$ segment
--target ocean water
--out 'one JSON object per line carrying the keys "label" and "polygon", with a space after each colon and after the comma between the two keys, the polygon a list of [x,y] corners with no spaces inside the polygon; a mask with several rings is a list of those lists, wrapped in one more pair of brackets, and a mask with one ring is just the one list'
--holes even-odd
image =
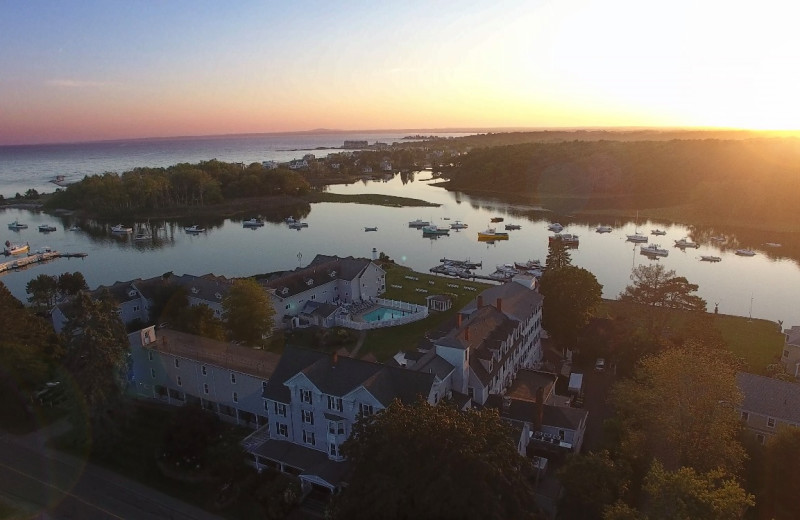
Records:
{"label": "ocean water", "polygon": [[[312,153],[321,158],[340,149],[345,140],[365,140],[372,144],[376,142],[393,143],[416,131],[391,133],[326,133],[264,134],[250,135],[126,140],[63,144],[0,146],[0,194],[8,198],[32,188],[42,192],[53,192],[57,187],[49,181],[62,174],[67,182],[75,182],[87,175],[109,172],[121,173],[137,167],[165,167],[184,162],[194,163],[214,159],[227,162],[243,162],[247,164],[269,160],[284,162]],[[438,134],[455,137],[469,134]]]}

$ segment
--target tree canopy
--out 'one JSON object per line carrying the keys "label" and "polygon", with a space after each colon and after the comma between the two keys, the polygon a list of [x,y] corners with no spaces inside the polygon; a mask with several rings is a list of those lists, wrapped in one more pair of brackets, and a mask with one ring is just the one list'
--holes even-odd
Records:
{"label": "tree canopy", "polygon": [[634,378],[616,383],[612,391],[612,399],[622,424],[624,450],[630,459],[649,463],[653,459],[659,460],[667,470],[673,471],[685,466],[702,473],[722,468],[734,476],[740,471],[745,452],[737,438],[741,426],[736,408],[743,398],[736,384],[734,366],[726,360],[723,352],[699,348],[674,347],[644,359],[637,370]]}
{"label": "tree canopy", "polygon": [[163,208],[201,206],[238,198],[271,195],[299,195],[309,191],[309,184],[299,173],[285,168],[266,169],[259,163],[254,163],[245,168],[238,164],[212,160],[193,164],[183,163],[164,168],[137,168],[119,175],[115,173],[87,176],[83,180],[71,184],[64,190],[56,192],[47,203],[49,207],[90,208],[101,214],[111,214],[134,210],[149,210]]}
{"label": "tree canopy", "polygon": [[57,277],[41,274],[29,281],[26,286],[26,291],[29,295],[29,301],[36,307],[40,309],[49,309],[54,305],[58,299],[64,296],[74,295],[83,290],[87,290],[88,286],[82,273],[78,272],[71,273],[65,272]]}
{"label": "tree canopy", "polygon": [[754,505],[753,497],[744,491],[735,478],[720,470],[714,470],[704,473],[700,473],[689,467],[684,467],[672,472],[666,471],[660,462],[655,460],[645,480],[644,488],[648,498],[644,503],[643,510],[648,520],[694,520],[698,519],[737,520],[742,518],[743,511],[748,507]]}
{"label": "tree canopy", "polygon": [[778,520],[788,520],[797,517],[797,500],[800,495],[800,429],[789,427],[781,427],[776,434],[768,439],[762,458],[760,462],[762,475],[762,487],[759,491],[759,505],[763,514],[758,518],[766,518]]}
{"label": "tree canopy", "polygon": [[223,318],[232,337],[237,340],[252,346],[260,346],[264,345],[273,328],[274,308],[267,292],[254,279],[236,279],[222,303],[224,311]]}
{"label": "tree canopy", "polygon": [[548,270],[552,270],[559,269],[568,265],[571,265],[571,257],[567,246],[562,239],[554,239],[549,241],[548,246],[548,254],[546,260],[546,265]]}
{"label": "tree canopy", "polygon": [[487,410],[462,412],[446,403],[435,406],[422,402],[415,405],[405,405],[395,401],[387,410],[373,416],[363,418],[354,426],[351,438],[341,447],[353,469],[348,485],[334,504],[333,513],[336,518],[441,518],[478,519],[537,518],[529,462],[517,452],[510,427],[500,421],[497,411]]}
{"label": "tree canopy", "polygon": [[559,343],[571,345],[575,343],[578,333],[587,323],[593,311],[602,298],[602,287],[592,273],[583,268],[568,265],[555,269],[548,267],[541,279],[540,292],[544,296],[543,309],[543,326]]}
{"label": "tree canopy", "polygon": [[632,302],[655,307],[662,307],[692,311],[706,311],[706,301],[693,293],[698,290],[698,285],[689,283],[685,277],[678,277],[673,269],[668,271],[660,263],[651,265],[641,265],[634,268],[631,275],[632,285],[628,286],[619,296],[619,300]]}
{"label": "tree canopy", "polygon": [[30,400],[30,394],[52,380],[62,355],[63,351],[50,323],[34,314],[13,296],[4,284],[0,283],[0,361],[0,420],[11,419],[26,419],[19,414],[25,414],[25,406]]}
{"label": "tree canopy", "polygon": [[98,419],[121,398],[126,382],[128,368],[127,363],[128,341],[124,326],[117,312],[116,305],[108,294],[96,300],[85,293],[79,293],[75,300],[74,314],[65,325],[62,336],[66,349],[64,365],[71,376],[75,387],[85,404],[87,414],[92,421]]}

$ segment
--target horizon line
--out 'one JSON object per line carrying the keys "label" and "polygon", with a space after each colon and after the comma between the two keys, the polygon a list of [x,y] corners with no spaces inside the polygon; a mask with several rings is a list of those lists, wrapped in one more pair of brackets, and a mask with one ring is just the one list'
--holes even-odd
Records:
{"label": "horizon line", "polygon": [[727,132],[774,133],[792,134],[800,132],[800,129],[794,130],[787,130],[753,129],[733,127],[691,126],[550,126],[532,127],[520,126],[498,127],[482,127],[474,126],[470,127],[410,128],[366,129],[335,129],[321,128],[305,130],[262,132],[244,132],[216,134],[176,135],[153,136],[106,139],[93,139],[77,141],[47,141],[11,144],[0,144],[0,147],[62,145],[126,142],[133,141],[177,140],[211,138],[225,138],[259,136],[312,134],[336,134],[410,132],[467,133],[495,133],[565,131],[569,132],[586,131],[607,131],[622,132],[645,131],[661,132],[668,131],[701,132],[721,131]]}

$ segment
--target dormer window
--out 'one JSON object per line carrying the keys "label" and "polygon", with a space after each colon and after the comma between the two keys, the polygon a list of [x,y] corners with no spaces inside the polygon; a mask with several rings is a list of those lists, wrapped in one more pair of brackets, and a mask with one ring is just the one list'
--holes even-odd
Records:
{"label": "dormer window", "polygon": [[129,289],[128,296],[131,297],[135,297],[137,293],[136,292],[135,290],[131,289],[130,291]]}
{"label": "dormer window", "polygon": [[308,286],[312,286],[314,283],[313,279],[308,279],[306,282],[306,283]]}
{"label": "dormer window", "polygon": [[330,272],[330,276],[333,280],[333,278],[336,278],[337,273],[335,272],[337,271],[333,270]]}
{"label": "dormer window", "polygon": [[199,291],[199,289],[195,287],[193,287],[192,286],[191,291],[193,294],[197,294]]}

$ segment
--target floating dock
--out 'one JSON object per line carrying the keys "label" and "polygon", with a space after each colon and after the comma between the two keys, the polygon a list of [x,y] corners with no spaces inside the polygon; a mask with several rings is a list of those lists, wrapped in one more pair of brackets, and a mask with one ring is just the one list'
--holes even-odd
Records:
{"label": "floating dock", "polygon": [[88,256],[87,253],[61,253],[57,251],[44,251],[46,252],[28,254],[27,256],[18,257],[11,261],[0,263],[0,273],[1,273],[11,270],[20,269],[28,266],[34,264],[45,262],[59,258],[82,258]]}

